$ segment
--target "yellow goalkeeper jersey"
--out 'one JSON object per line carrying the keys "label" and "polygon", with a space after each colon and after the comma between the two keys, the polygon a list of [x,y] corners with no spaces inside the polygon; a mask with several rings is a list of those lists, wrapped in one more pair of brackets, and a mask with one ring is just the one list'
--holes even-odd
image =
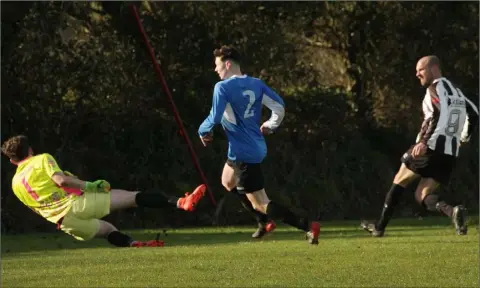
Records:
{"label": "yellow goalkeeper jersey", "polygon": [[14,193],[18,198],[22,202],[28,207],[52,223],[57,223],[70,209],[73,201],[82,193],[78,190],[59,187],[51,178],[55,172],[63,172],[52,155],[45,153],[34,156],[28,158],[19,163],[15,174],[12,181],[12,188]]}

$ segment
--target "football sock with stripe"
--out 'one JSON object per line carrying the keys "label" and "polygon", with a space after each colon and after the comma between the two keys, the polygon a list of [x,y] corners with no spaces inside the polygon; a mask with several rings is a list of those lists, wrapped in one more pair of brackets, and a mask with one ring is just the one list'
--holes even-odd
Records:
{"label": "football sock with stripe", "polygon": [[268,221],[268,216],[254,209],[253,205],[251,203],[247,197],[245,193],[239,193],[237,189],[235,188],[230,192],[236,195],[239,199],[243,207],[253,215],[256,220],[258,224],[266,224]]}
{"label": "football sock with stripe", "polygon": [[399,185],[395,184],[393,184],[387,194],[385,199],[384,206],[382,210],[380,218],[376,225],[376,229],[381,231],[384,230],[391,218],[393,214],[395,206],[397,205],[405,189],[405,188]]}
{"label": "football sock with stripe", "polygon": [[270,219],[278,219],[285,223],[304,231],[307,232],[309,231],[309,224],[307,219],[299,217],[292,212],[284,206],[276,202],[270,201],[268,205],[266,210],[267,214]]}
{"label": "football sock with stripe", "polygon": [[436,211],[443,212],[443,213],[451,218],[453,214],[453,207],[445,202],[440,200],[438,195],[432,194],[428,194],[423,200],[423,205],[428,211],[432,211],[432,212]]}

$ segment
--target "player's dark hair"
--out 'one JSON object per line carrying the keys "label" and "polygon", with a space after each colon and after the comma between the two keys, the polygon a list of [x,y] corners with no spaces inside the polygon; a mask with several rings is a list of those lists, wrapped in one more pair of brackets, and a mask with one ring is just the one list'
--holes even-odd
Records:
{"label": "player's dark hair", "polygon": [[213,53],[215,57],[219,57],[223,61],[229,60],[239,64],[241,63],[241,56],[238,50],[232,46],[224,45],[219,48],[220,49],[215,49]]}
{"label": "player's dark hair", "polygon": [[2,145],[1,150],[2,148],[2,153],[15,162],[19,162],[28,157],[30,145],[27,136],[23,135],[18,135],[13,137],[12,137],[5,141]]}

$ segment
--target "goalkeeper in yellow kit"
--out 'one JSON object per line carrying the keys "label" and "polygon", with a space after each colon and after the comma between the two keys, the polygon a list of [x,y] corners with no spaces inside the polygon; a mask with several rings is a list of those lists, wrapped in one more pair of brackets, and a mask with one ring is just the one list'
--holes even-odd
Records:
{"label": "goalkeeper in yellow kit", "polygon": [[55,223],[59,229],[79,240],[84,241],[97,237],[104,237],[113,245],[121,247],[163,246],[163,242],[155,240],[145,242],[135,241],[129,236],[119,231],[110,223],[99,219],[116,210],[137,207],[144,207],[159,208],[173,206],[188,211],[194,211],[196,205],[205,194],[207,188],[203,184],[197,187],[192,194],[187,193],[181,198],[160,193],[150,193],[135,191],[129,191],[110,188],[110,184],[104,180],[97,180],[93,182],[82,181],[67,171],[62,171],[53,157],[47,153],[34,155],[26,136],[21,135],[10,138],[2,144],[2,153],[7,156],[12,164],[18,166],[12,181],[12,189],[18,199],[35,212],[50,222]]}

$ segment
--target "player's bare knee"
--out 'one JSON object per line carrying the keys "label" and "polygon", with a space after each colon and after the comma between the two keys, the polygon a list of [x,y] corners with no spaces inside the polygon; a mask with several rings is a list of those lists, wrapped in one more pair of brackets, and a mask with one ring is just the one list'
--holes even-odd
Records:
{"label": "player's bare knee", "polygon": [[401,184],[404,178],[402,173],[400,172],[402,171],[398,171],[394,178],[393,182],[398,185],[402,185]]}
{"label": "player's bare knee", "polygon": [[267,214],[267,208],[268,204],[261,204],[263,205],[259,205],[258,209],[257,207],[256,210],[264,214]]}
{"label": "player's bare knee", "polygon": [[415,193],[415,199],[417,203],[422,204],[424,198],[428,192],[425,191],[425,187],[419,185],[416,190]]}
{"label": "player's bare knee", "polygon": [[423,201],[424,198],[423,193],[417,193],[416,191],[415,195],[415,199],[417,203],[421,205]]}
{"label": "player's bare knee", "polygon": [[422,178],[415,192],[415,197],[416,201],[420,204],[422,204],[425,198],[429,195],[433,194],[438,187],[439,185],[436,181],[430,178]]}
{"label": "player's bare knee", "polygon": [[410,170],[403,164],[402,165],[399,170],[396,174],[394,178],[394,184],[401,185],[399,186],[405,187],[413,181],[417,176],[414,172]]}
{"label": "player's bare knee", "polygon": [[252,205],[255,210],[264,214],[266,214],[267,206],[266,204],[252,203]]}
{"label": "player's bare knee", "polygon": [[223,175],[222,178],[222,183],[223,187],[229,191],[233,190],[237,185],[237,182],[235,178],[228,175]]}
{"label": "player's bare knee", "polygon": [[394,179],[393,183],[401,186],[404,187],[409,183],[408,179],[409,181],[408,177],[407,177],[399,171],[395,176]]}
{"label": "player's bare knee", "polygon": [[130,191],[117,189],[113,189],[110,193],[110,212],[112,212],[118,210],[136,207],[136,195],[140,192],[136,191]]}
{"label": "player's bare knee", "polygon": [[262,213],[266,214],[267,208],[268,205],[270,201],[267,195],[266,194],[264,189],[251,193],[248,193],[247,196],[255,210],[256,210]]}
{"label": "player's bare knee", "polygon": [[233,190],[237,185],[237,180],[235,176],[235,172],[234,169],[227,164],[225,164],[222,174],[221,179],[222,185],[229,191]]}
{"label": "player's bare knee", "polygon": [[428,188],[426,188],[422,190],[420,194],[420,198],[422,202],[423,201],[427,195],[431,194],[432,192],[432,190]]}
{"label": "player's bare knee", "polygon": [[233,181],[222,181],[222,184],[224,188],[228,191],[232,191],[236,186],[236,183]]}

